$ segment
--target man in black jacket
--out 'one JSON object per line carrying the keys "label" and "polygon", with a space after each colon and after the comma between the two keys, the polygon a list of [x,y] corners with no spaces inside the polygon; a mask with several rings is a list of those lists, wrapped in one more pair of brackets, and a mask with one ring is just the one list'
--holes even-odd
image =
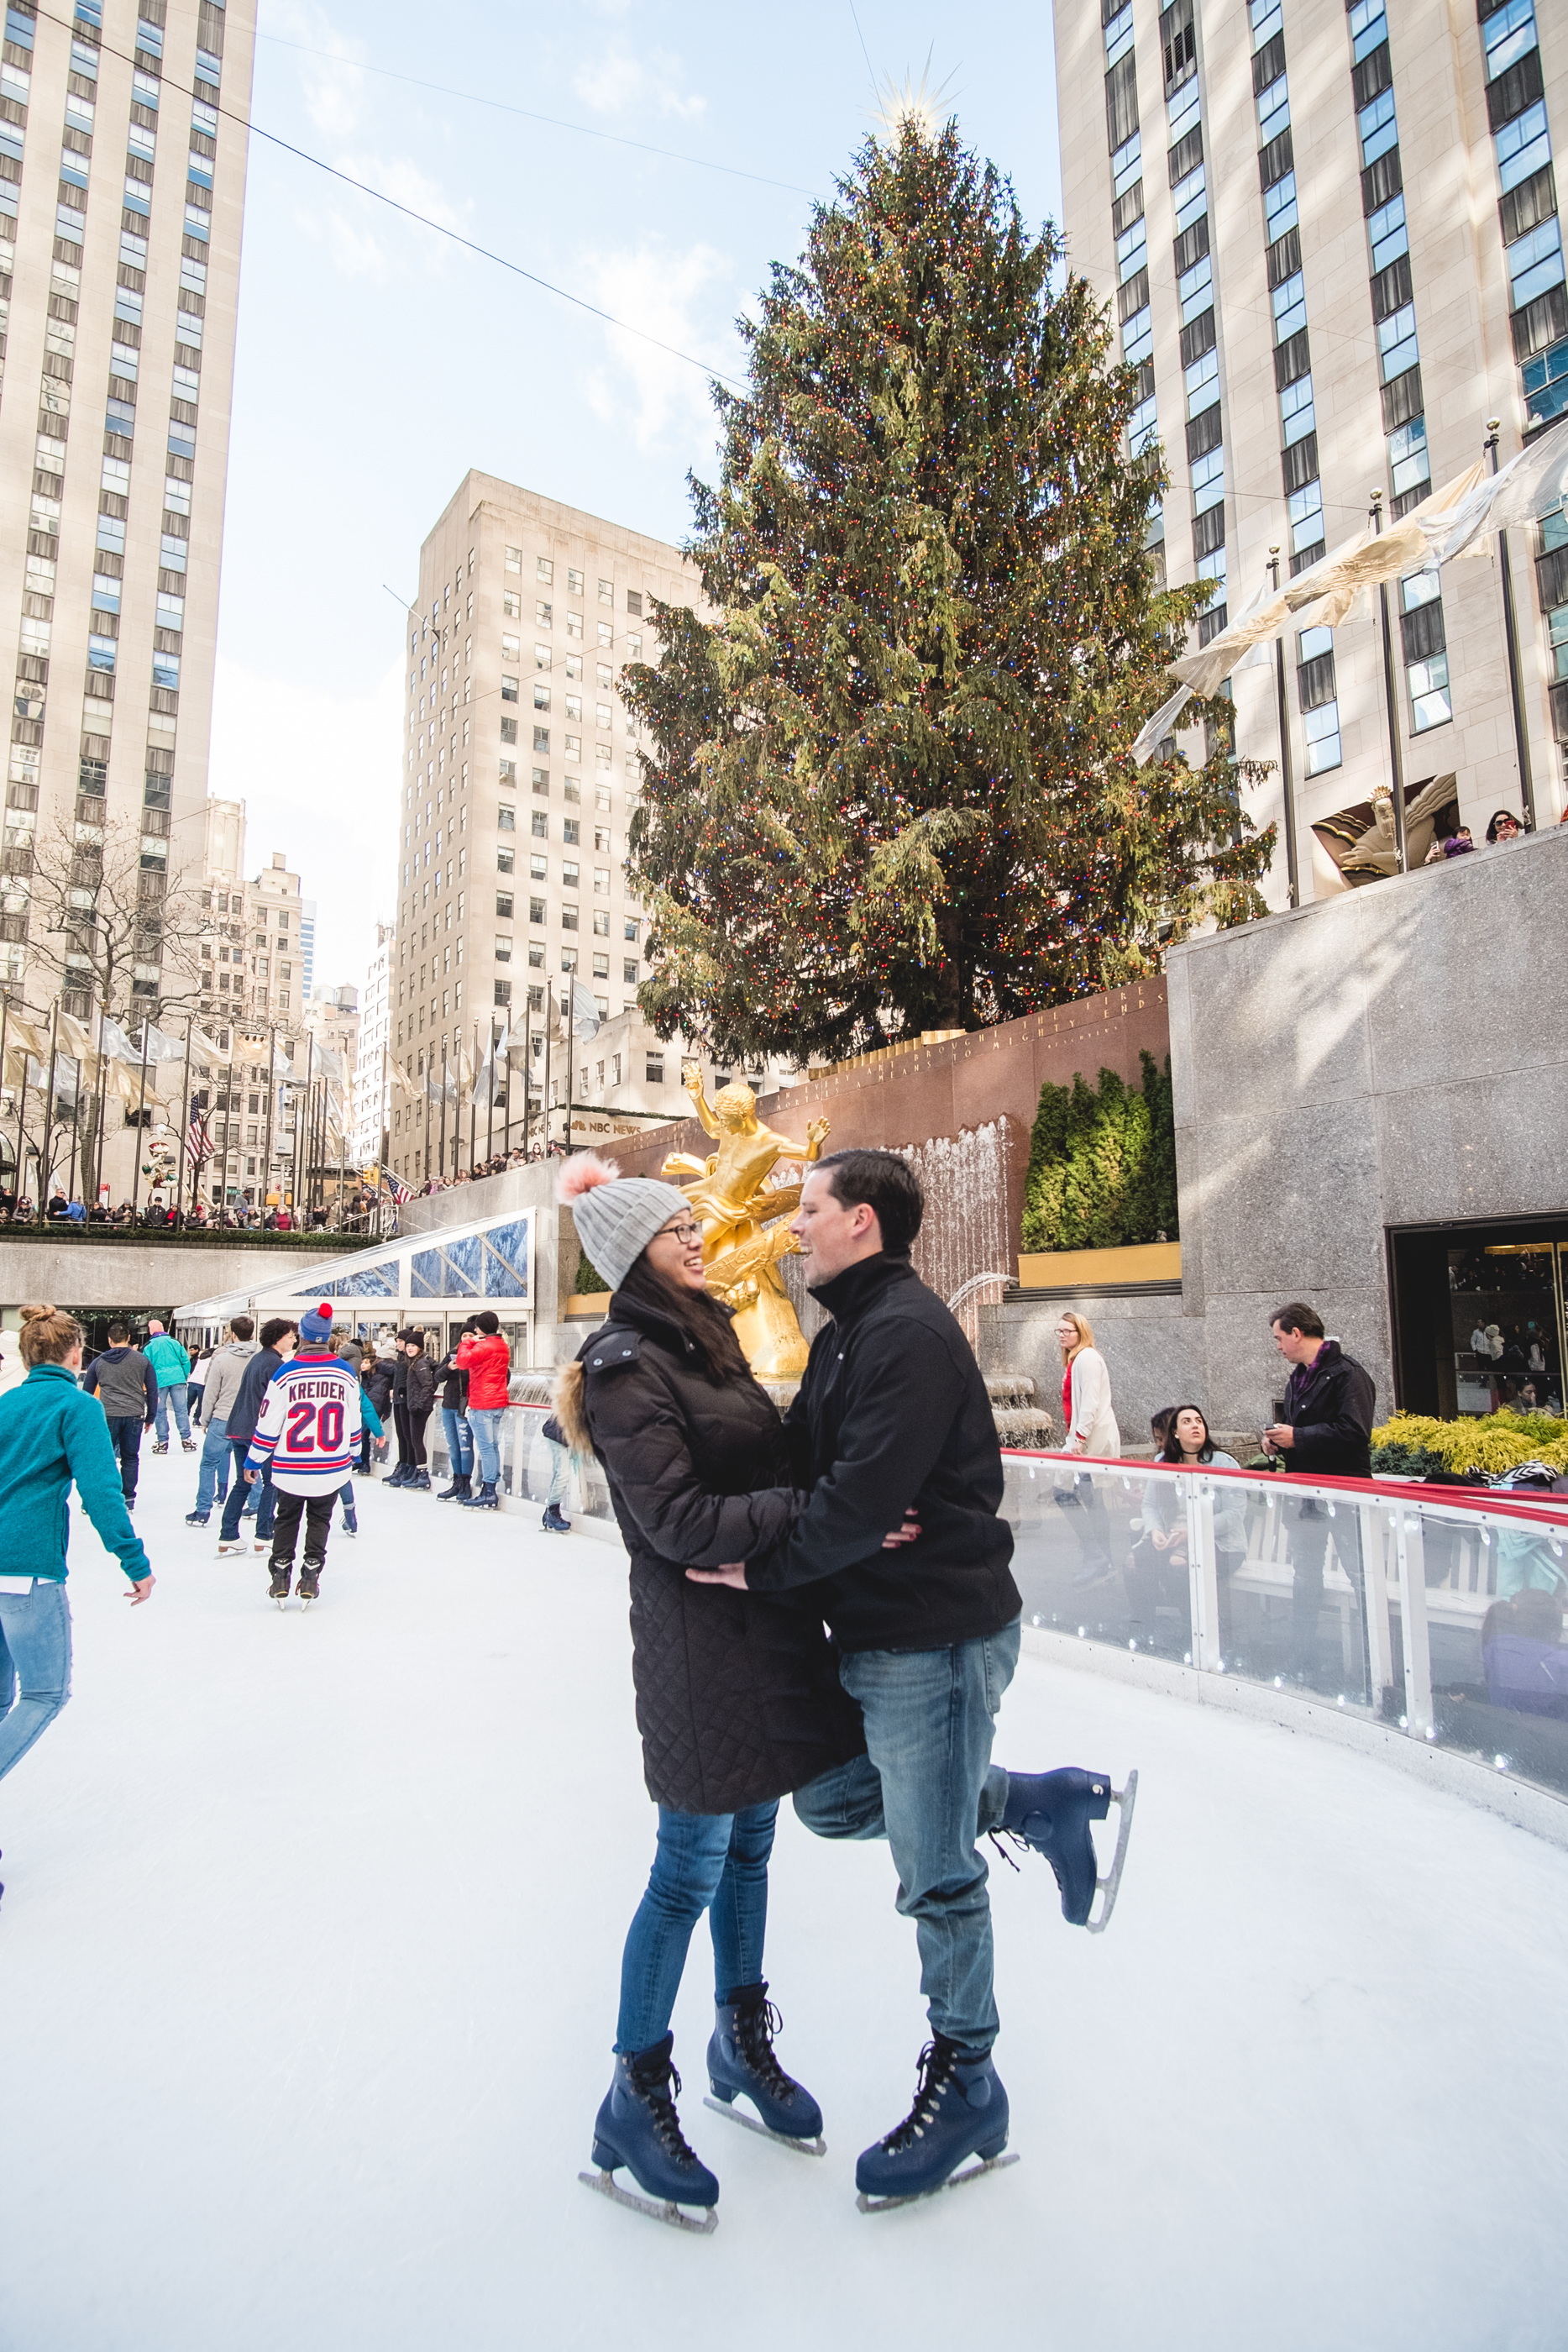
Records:
{"label": "man in black jacket", "polygon": [[[1266,1450],[1283,1456],[1283,1467],[1291,1475],[1371,1478],[1370,1443],[1376,1390],[1369,1373],[1325,1333],[1322,1320],[1311,1307],[1294,1300],[1273,1314],[1270,1325],[1279,1351],[1291,1366],[1281,1419],[1262,1433]],[[1302,1681],[1314,1677],[1318,1663],[1318,1636],[1331,1525],[1325,1505],[1310,1497],[1299,1504],[1291,1531],[1293,1671]],[[1364,1665],[1369,1660],[1358,1513],[1349,1506],[1331,1524],[1336,1550],[1358,1598]]]}
{"label": "man in black jacket", "polygon": [[289,1318],[275,1318],[261,1325],[259,1351],[246,1367],[227,1423],[226,1436],[233,1452],[231,1484],[220,1531],[219,1553],[243,1551],[246,1547],[239,1536],[239,1521],[252,1491],[259,1495],[255,1524],[254,1548],[257,1553],[270,1549],[276,1506],[269,1463],[254,1486],[246,1481],[245,1464],[267,1391],[277,1371],[292,1357],[298,1339],[298,1325]]}
{"label": "man in black jacket", "polygon": [[932,2032],[911,2116],[860,2157],[856,2186],[878,2200],[927,2193],[971,2155],[992,2160],[1007,2144],[1009,2103],[989,2055],[998,2029],[987,1872],[976,1839],[991,1829],[1012,1832],[1053,1861],[1069,1917],[1086,1920],[1096,1883],[1090,1821],[1108,1812],[1109,1778],[1078,1771],[1012,1776],[990,1761],[996,1714],[1019,1654],[1021,1600],[1010,1572],[1012,1530],[998,1516],[1004,1487],[999,1445],[984,1380],[960,1327],[908,1261],[924,1213],[919,1182],[906,1160],[887,1151],[833,1153],[809,1171],[792,1231],[802,1244],[811,1293],[833,1318],[814,1339],[803,1382],[785,1421],[809,1503],[783,1544],[742,1566],[687,1574],[772,1594],[807,1588],[839,1643],[841,1682],[862,1710],[868,1753],[806,1785],[793,1800],[805,1824],[827,1838],[887,1838],[899,1875],[898,1909],[915,1922]]}

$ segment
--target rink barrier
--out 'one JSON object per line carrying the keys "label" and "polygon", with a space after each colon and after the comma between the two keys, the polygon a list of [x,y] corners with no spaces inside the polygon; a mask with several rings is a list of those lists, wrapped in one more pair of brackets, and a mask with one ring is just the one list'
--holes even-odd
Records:
{"label": "rink barrier", "polygon": [[[1045,1655],[1185,1698],[1322,1736],[1382,1758],[1568,1847],[1568,1651],[1561,1640],[1568,1585],[1568,1497],[1387,1479],[1317,1478],[1099,1459],[1004,1448],[1004,1514],[1012,1528],[1027,1646]],[[502,1508],[536,1508],[548,1489],[555,1457],[541,1431],[549,1407],[530,1402],[508,1406],[500,1429]],[[603,1471],[595,1460],[573,1462],[567,1510],[578,1531],[619,1543]],[[448,1475],[444,1427],[431,1417],[432,1469]]]}

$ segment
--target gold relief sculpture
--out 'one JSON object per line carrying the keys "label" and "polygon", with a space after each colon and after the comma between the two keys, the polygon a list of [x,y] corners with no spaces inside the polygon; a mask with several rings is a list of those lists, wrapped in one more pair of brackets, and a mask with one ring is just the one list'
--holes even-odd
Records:
{"label": "gold relief sculpture", "polygon": [[696,1178],[683,1190],[704,1222],[704,1253],[712,1294],[736,1310],[736,1333],[753,1372],[759,1381],[798,1381],[805,1368],[809,1349],[779,1270],[779,1260],[799,1252],[797,1244],[781,1221],[800,1205],[800,1185],[768,1186],[766,1181],[780,1158],[815,1162],[831,1124],[822,1118],[810,1121],[804,1148],[759,1122],[752,1089],[743,1083],[727,1086],[708,1102],[700,1069],[687,1065],[682,1075],[697,1118],[719,1148],[704,1160],[685,1153],[667,1156],[662,1172]]}

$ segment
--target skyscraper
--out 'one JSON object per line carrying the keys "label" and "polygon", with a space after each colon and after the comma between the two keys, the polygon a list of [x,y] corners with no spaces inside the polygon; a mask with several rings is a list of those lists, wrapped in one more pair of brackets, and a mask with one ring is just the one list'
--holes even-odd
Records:
{"label": "skyscraper", "polygon": [[[421,549],[419,604],[407,616],[406,751],[400,822],[392,1051],[417,1093],[394,1099],[391,1158],[400,1176],[422,1177],[466,1165],[467,1122],[439,1115],[443,1076],[507,1024],[537,1033],[541,1076],[547,988],[586,987],[602,1017],[634,1005],[645,932],[642,909],[623,878],[626,829],[640,782],[635,734],[616,687],[623,665],[655,656],[647,620],[653,599],[697,605],[701,586],[675,548],[487,476],[470,472]],[[438,1107],[426,1120],[427,1084]]]}
{"label": "skyscraper", "polygon": [[0,608],[18,620],[0,911],[0,977],[38,1008],[60,984],[39,969],[29,920],[36,845],[43,832],[79,864],[81,932],[67,941],[65,1009],[87,1017],[94,1009],[92,936],[95,877],[120,854],[147,915],[132,982],[138,1005],[154,1011],[164,982],[161,911],[172,869],[202,879],[213,677],[255,18],[254,0],[171,9],[162,0],[75,0],[74,22],[10,0],[0,70],[0,289],[9,300],[0,415]]}
{"label": "skyscraper", "polygon": [[[1055,17],[1066,227],[1071,260],[1113,305],[1122,353],[1142,374],[1131,449],[1163,444],[1173,479],[1152,535],[1171,580],[1212,579],[1217,594],[1197,634],[1206,643],[1258,593],[1274,551],[1285,578],[1366,525],[1374,491],[1393,518],[1483,457],[1490,418],[1500,419],[1500,458],[1568,409],[1568,315],[1552,153],[1552,129],[1568,137],[1568,26],[1528,0],[1415,0],[1386,16],[1382,0],[1102,0],[1101,11],[1060,7]],[[1460,814],[1474,826],[1522,794],[1499,564],[1491,559],[1406,577],[1389,589],[1391,672],[1404,776],[1410,784],[1453,771]],[[1293,628],[1285,641],[1288,718],[1301,815],[1303,895],[1337,886],[1334,866],[1307,828],[1386,786],[1392,769],[1376,599],[1336,628]],[[1511,542],[1522,728],[1540,821],[1560,814],[1568,727],[1568,522],[1560,515]],[[1235,677],[1238,750],[1278,761],[1276,688],[1270,667]],[[1281,809],[1278,771],[1257,812],[1265,820]]]}

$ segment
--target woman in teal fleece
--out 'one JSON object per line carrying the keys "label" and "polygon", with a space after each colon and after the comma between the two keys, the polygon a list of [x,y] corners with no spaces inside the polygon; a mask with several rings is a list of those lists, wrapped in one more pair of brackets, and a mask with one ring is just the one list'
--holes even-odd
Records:
{"label": "woman in teal fleece", "polygon": [[20,1356],[28,1368],[25,1381],[0,1396],[0,1779],[21,1759],[63,1706],[69,1693],[70,1623],[66,1588],[68,1530],[68,1493],[73,1482],[103,1544],[117,1554],[131,1582],[132,1606],[149,1597],[154,1581],[145,1551],[126,1509],[115,1453],[102,1410],[78,1384],[83,1334],[76,1320],[49,1305],[23,1307]]}

